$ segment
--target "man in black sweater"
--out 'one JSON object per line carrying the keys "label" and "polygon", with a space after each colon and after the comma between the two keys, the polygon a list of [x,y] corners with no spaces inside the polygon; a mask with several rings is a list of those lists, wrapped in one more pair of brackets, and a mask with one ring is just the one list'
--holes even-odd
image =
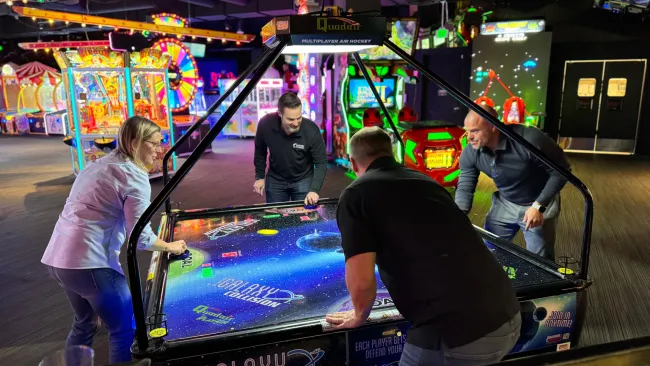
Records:
{"label": "man in black sweater", "polygon": [[361,129],[350,141],[350,156],[353,168],[359,178],[343,191],[339,201],[337,216],[346,263],[346,282],[354,307],[352,311],[326,315],[326,321],[340,328],[353,328],[363,325],[371,310],[376,294],[375,265],[395,305],[404,318],[412,324],[400,362],[400,366],[431,365],[484,365],[500,361],[515,344],[520,334],[521,320],[518,301],[511,280],[483,242],[466,215],[459,209],[450,195],[444,188],[428,176],[400,165],[393,157],[390,137],[378,127]]}
{"label": "man in black sweater", "polygon": [[[325,178],[327,170],[327,158],[324,142],[319,127],[312,121],[302,116],[302,102],[295,94],[288,92],[280,97],[278,104],[278,113],[268,114],[259,121],[255,138],[255,151],[254,155],[255,175],[254,191],[261,195],[266,194],[267,203],[302,200],[307,204],[316,204],[319,198],[319,193]],[[267,149],[270,153],[268,174],[266,171]]]}

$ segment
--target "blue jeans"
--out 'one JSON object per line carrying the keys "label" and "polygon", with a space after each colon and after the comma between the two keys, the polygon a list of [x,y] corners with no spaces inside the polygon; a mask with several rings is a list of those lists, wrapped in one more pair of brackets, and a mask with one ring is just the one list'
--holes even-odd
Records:
{"label": "blue jeans", "polygon": [[474,366],[487,365],[499,362],[512,349],[520,335],[520,331],[522,320],[519,312],[514,317],[495,331],[480,339],[463,346],[449,349],[443,343],[439,350],[430,350],[411,345],[407,342],[404,347],[399,364],[399,366],[435,366],[440,365],[463,366]]}
{"label": "blue jeans", "polygon": [[292,201],[302,201],[305,199],[311,188],[312,176],[303,179],[296,182],[290,182],[277,179],[268,175],[267,175],[265,183],[265,190],[267,203],[272,203]]}
{"label": "blue jeans", "polygon": [[99,331],[100,321],[104,323],[109,333],[110,363],[117,363],[131,360],[130,348],[134,339],[134,331],[132,323],[133,314],[130,291],[125,276],[110,268],[90,269],[63,269],[47,266],[50,274],[63,288],[68,298],[74,312],[73,326],[68,336],[66,346],[83,345],[91,347],[95,334]]}
{"label": "blue jeans", "polygon": [[500,196],[499,192],[494,192],[492,199],[492,205],[486,219],[484,229],[509,241],[512,240],[519,230],[523,230],[523,233],[526,244],[527,250],[555,262],[555,247],[556,231],[560,210],[560,196],[558,195],[549,206],[544,214],[544,219],[542,225],[526,231],[523,219],[526,212],[531,206],[523,206],[515,204],[504,199]]}

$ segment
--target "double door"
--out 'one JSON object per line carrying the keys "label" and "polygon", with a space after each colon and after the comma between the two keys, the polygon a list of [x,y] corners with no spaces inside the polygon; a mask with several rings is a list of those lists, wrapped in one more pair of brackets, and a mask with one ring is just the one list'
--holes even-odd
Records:
{"label": "double door", "polygon": [[566,61],[565,70],[561,114],[559,126],[559,143],[566,151],[619,154],[634,154],[636,144],[647,63],[645,59],[630,60]]}

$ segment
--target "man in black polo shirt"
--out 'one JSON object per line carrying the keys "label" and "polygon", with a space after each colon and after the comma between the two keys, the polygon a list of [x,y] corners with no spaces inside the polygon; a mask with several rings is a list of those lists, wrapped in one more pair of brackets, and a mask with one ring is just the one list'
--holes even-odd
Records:
{"label": "man in black polo shirt", "polygon": [[[470,211],[480,172],[484,173],[493,179],[498,191],[493,194],[491,208],[486,218],[485,229],[507,240],[512,240],[521,228],[529,251],[554,261],[556,256],[554,250],[557,221],[560,213],[560,192],[566,183],[566,179],[562,175],[539,160],[523,147],[504,136],[488,121],[473,111],[466,116],[465,126],[470,144],[463,150],[460,160],[461,172],[455,198],[456,203],[466,214]],[[538,128],[521,125],[510,125],[506,127],[521,136],[560,165],[570,170],[570,166],[562,149]],[[496,110],[488,106],[482,107],[497,118]]]}
{"label": "man in black polo shirt", "polygon": [[[256,180],[254,184],[254,191],[263,196],[265,192],[268,203],[300,200],[304,200],[305,204],[316,204],[319,198],[319,193],[325,178],[327,170],[327,159],[325,147],[319,127],[312,121],[302,116],[302,102],[294,93],[288,92],[280,97],[278,104],[278,113],[268,114],[259,121],[255,138],[254,164]],[[268,174],[266,171],[267,148],[270,153]]]}
{"label": "man in black polo shirt", "polygon": [[375,265],[399,312],[412,324],[399,365],[483,365],[500,361],[515,344],[519,336],[521,321],[518,301],[510,279],[476,232],[466,215],[457,207],[449,193],[439,184],[425,175],[400,165],[393,157],[390,137],[378,127],[363,128],[353,136],[350,142],[350,156],[353,168],[359,178],[343,191],[339,201],[337,216],[346,263],[346,282],[354,307],[352,311],[326,315],[326,321],[340,328],[351,328],[363,325],[370,312],[376,295]]}

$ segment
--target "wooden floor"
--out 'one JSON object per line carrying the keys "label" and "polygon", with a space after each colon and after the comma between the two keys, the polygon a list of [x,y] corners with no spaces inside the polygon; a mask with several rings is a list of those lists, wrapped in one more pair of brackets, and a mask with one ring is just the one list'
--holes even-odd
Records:
{"label": "wooden floor", "polygon": [[[73,181],[69,150],[58,138],[18,137],[0,136],[0,294],[0,365],[36,365],[45,354],[62,347],[72,319],[71,311],[62,292],[40,263],[41,256]],[[650,161],[626,157],[575,155],[570,157],[575,174],[591,188],[596,204],[590,272],[595,284],[589,289],[590,306],[581,345],[590,345],[650,335],[650,251],[647,240],[650,220]],[[262,202],[253,192],[252,144],[250,140],[218,140],[216,154],[206,154],[179,187],[173,197],[183,209],[250,204]],[[578,256],[584,206],[580,196],[572,186],[563,190],[563,209],[558,237],[558,255]],[[471,215],[475,224],[481,224],[489,206],[489,197],[494,188],[490,182],[482,178]],[[349,181],[340,168],[331,167],[323,189],[322,197],[336,197]],[[95,342],[97,366],[107,362],[107,335],[102,331]],[[140,259],[143,268],[148,267],[149,253],[142,253]],[[153,181],[154,195],[162,186],[160,181]]]}

